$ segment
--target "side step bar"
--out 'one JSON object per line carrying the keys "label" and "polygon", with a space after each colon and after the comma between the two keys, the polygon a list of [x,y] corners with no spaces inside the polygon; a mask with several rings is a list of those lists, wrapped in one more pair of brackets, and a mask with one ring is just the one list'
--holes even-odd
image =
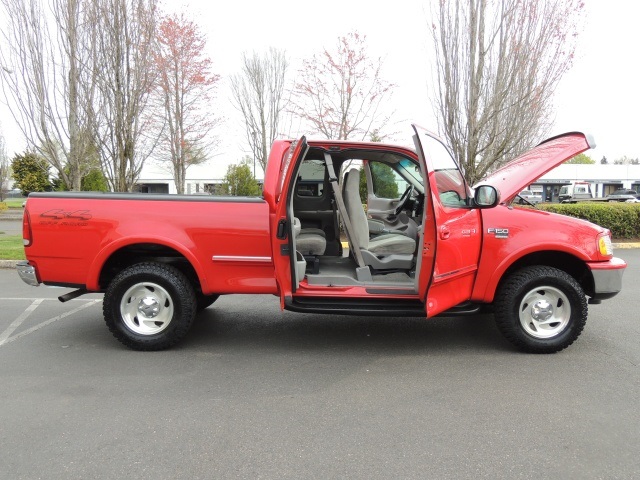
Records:
{"label": "side step bar", "polygon": [[[296,312],[309,313],[380,316],[393,317],[426,317],[425,306],[420,300],[375,299],[362,299],[326,297],[318,297],[314,298],[306,297],[285,297],[285,309]],[[455,317],[475,315],[490,312],[486,305],[469,302],[464,302],[436,316],[438,317]]]}
{"label": "side step bar", "polygon": [[406,300],[400,301],[396,299],[366,299],[330,297],[316,297],[312,298],[306,297],[285,297],[285,309],[296,312],[307,313],[382,316],[391,317],[395,316],[414,317],[426,317],[424,304],[418,300]]}
{"label": "side step bar", "polygon": [[435,316],[438,317],[454,317],[467,316],[474,315],[482,313],[487,313],[489,310],[486,305],[470,302],[463,302]]}

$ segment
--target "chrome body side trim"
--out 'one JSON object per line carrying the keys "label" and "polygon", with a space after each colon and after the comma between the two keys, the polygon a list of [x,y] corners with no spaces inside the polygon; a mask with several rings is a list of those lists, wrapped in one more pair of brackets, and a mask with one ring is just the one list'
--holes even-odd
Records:
{"label": "chrome body side trim", "polygon": [[272,257],[241,256],[225,255],[213,255],[211,260],[218,262],[246,263],[272,264]]}

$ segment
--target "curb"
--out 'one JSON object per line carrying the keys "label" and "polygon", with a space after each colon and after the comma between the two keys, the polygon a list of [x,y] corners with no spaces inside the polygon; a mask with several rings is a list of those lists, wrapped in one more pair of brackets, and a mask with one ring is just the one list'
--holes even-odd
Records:
{"label": "curb", "polygon": [[628,242],[630,243],[612,243],[613,248],[616,249],[631,249],[640,248],[640,243]]}
{"label": "curb", "polygon": [[0,213],[0,220],[17,221],[22,221],[23,217],[23,213],[21,211],[18,215],[18,213],[11,212],[13,213],[3,213],[5,214]]}
{"label": "curb", "polygon": [[21,260],[0,260],[0,269],[15,269],[18,262],[23,261]]}

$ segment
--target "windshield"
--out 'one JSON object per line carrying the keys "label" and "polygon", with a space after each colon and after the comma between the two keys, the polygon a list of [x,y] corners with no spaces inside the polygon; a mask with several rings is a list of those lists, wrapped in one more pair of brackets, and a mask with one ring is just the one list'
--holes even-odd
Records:
{"label": "windshield", "polygon": [[419,165],[408,159],[404,159],[397,163],[397,167],[398,173],[411,183],[415,187],[421,192],[419,193],[424,193],[423,179],[421,174]]}

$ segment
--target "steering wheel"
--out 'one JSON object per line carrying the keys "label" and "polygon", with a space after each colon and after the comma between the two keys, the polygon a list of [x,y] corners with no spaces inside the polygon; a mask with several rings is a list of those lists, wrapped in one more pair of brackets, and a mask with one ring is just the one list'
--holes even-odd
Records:
{"label": "steering wheel", "polygon": [[413,191],[413,186],[410,185],[405,191],[402,195],[398,202],[398,204],[394,212],[395,215],[397,215],[403,210],[406,203],[409,199],[410,198]]}

